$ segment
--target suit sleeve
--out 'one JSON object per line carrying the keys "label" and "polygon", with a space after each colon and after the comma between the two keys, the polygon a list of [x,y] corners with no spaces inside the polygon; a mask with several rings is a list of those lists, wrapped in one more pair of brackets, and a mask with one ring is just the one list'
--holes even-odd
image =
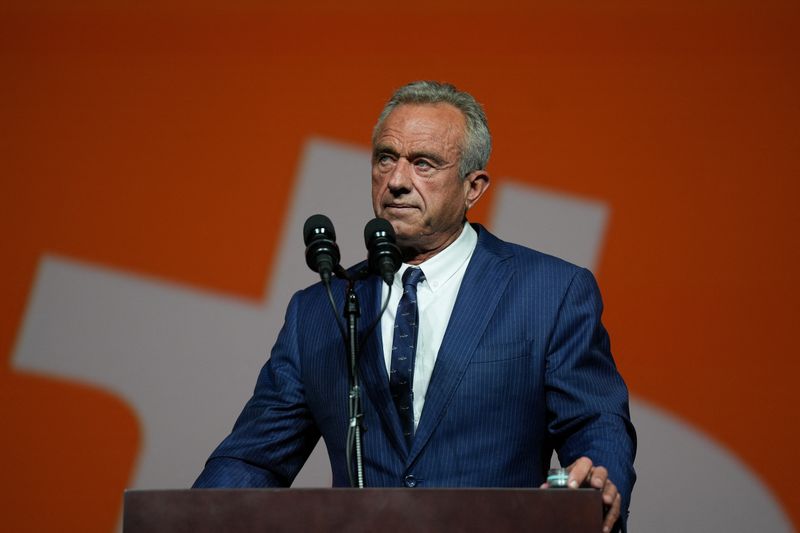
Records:
{"label": "suit sleeve", "polygon": [[549,419],[548,428],[562,465],[569,465],[581,456],[587,456],[596,464],[607,468],[622,497],[622,517],[626,516],[636,475],[633,466],[636,447],[636,435],[630,420],[627,388],[611,357],[609,337],[601,322],[602,303],[598,287],[591,273],[584,268],[576,272],[563,298],[547,350],[546,397]]}
{"label": "suit sleeve", "polygon": [[272,350],[270,358],[260,372],[253,396],[248,401],[230,433],[211,455],[192,488],[224,487],[229,488],[264,487],[288,487],[309,456],[320,436],[307,405],[300,373],[300,360],[298,336],[298,308],[302,293],[297,293],[292,299],[287,311],[284,325]]}

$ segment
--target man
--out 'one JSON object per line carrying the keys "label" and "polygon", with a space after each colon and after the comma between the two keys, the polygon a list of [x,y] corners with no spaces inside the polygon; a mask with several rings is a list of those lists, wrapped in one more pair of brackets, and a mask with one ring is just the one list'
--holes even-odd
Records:
{"label": "man", "polygon": [[[390,298],[379,331],[363,344],[360,365],[364,390],[364,448],[365,476],[368,486],[542,486],[553,449],[570,470],[569,485],[602,489],[607,511],[604,530],[608,532],[627,508],[634,480],[635,433],[629,419],[627,391],[610,354],[608,336],[600,321],[602,303],[592,275],[586,270],[532,250],[500,241],[481,226],[466,224],[466,212],[477,203],[489,185],[487,165],[492,143],[483,110],[473,97],[446,84],[419,81],[398,89],[384,109],[373,132],[372,197],[375,214],[393,224],[404,261],[391,292],[375,275],[356,289],[362,305],[362,333],[376,318],[382,303]],[[288,308],[285,323],[251,398],[231,433],[213,453],[195,486],[289,486],[321,435],[331,459],[334,485],[347,485],[346,452],[348,372],[344,346],[321,283],[296,293]],[[334,286],[338,307],[343,307],[343,283]]]}

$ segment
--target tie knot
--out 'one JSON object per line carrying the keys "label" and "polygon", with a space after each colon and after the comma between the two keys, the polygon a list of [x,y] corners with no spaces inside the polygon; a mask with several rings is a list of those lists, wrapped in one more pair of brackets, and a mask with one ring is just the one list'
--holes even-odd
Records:
{"label": "tie knot", "polygon": [[420,268],[408,268],[404,273],[402,279],[403,284],[404,288],[408,288],[409,286],[414,289],[416,288],[417,284],[421,281],[425,279],[425,275]]}

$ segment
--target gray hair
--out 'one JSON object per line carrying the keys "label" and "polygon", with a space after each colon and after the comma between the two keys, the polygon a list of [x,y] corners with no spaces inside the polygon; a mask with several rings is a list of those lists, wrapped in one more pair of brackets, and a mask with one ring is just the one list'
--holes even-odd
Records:
{"label": "gray hair", "polygon": [[465,177],[472,171],[486,169],[491,151],[491,136],[485,114],[481,105],[468,93],[457,89],[452,84],[433,81],[415,81],[399,88],[394,93],[383,109],[373,130],[372,141],[374,145],[385,120],[396,107],[403,104],[431,104],[446,103],[455,107],[464,115],[466,126],[465,138],[461,149],[461,158],[459,168],[461,176]]}

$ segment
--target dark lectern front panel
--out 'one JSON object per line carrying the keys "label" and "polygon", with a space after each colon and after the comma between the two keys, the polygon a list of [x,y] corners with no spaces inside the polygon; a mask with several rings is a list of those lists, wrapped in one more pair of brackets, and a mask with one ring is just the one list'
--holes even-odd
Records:
{"label": "dark lectern front panel", "polygon": [[602,524],[602,498],[598,490],[481,489],[418,489],[260,489],[226,490],[207,489],[183,490],[126,491],[125,498],[124,533],[197,533],[216,532],[239,533],[262,532],[348,532],[413,533],[454,531],[495,533],[529,531],[542,532],[600,532]]}

